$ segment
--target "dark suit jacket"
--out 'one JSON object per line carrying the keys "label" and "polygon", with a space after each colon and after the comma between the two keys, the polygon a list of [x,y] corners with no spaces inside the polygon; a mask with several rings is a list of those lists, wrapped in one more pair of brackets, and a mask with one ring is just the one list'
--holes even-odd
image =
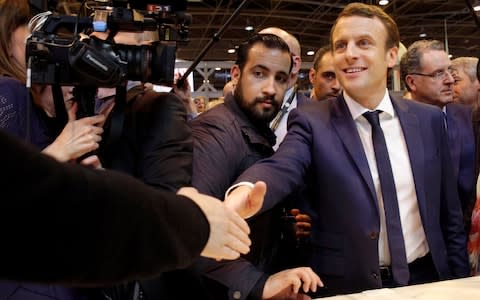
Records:
{"label": "dark suit jacket", "polygon": [[475,189],[476,182],[475,171],[475,140],[472,125],[472,111],[470,107],[459,104],[453,103],[446,106],[446,114],[450,153],[452,161],[455,178],[457,178],[458,192],[461,203],[464,216],[466,232],[469,232],[472,210],[476,198]]}
{"label": "dark suit jacket", "polygon": [[134,176],[149,185],[157,188],[175,191],[180,187],[190,185],[191,180],[193,143],[190,129],[186,121],[186,111],[184,105],[176,95],[169,93],[158,93],[153,91],[143,92],[143,86],[137,86],[130,90],[127,95],[128,103],[124,113],[125,117],[122,131],[120,137],[112,142],[106,137],[107,144],[103,148],[102,159],[104,167],[124,172]]}
{"label": "dark suit jacket", "polygon": [[[320,275],[326,286],[321,292],[326,294],[345,293],[380,287],[378,248],[379,217],[374,187],[366,157],[355,125],[344,99],[341,95],[338,99],[311,103],[292,112],[289,121],[289,132],[282,145],[274,155],[249,168],[237,181],[248,181],[265,180],[268,188],[263,210],[268,209],[288,195],[306,180],[305,175],[310,169],[310,203],[312,219],[312,238],[313,248],[310,259],[310,266]],[[436,268],[441,279],[468,275],[468,264],[466,250],[466,238],[463,228],[462,215],[452,171],[442,113],[437,108],[407,100],[393,100],[403,130],[410,158],[417,194],[419,208],[429,247]]]}
{"label": "dark suit jacket", "polygon": [[11,137],[0,130],[0,144],[2,151],[0,158],[1,172],[0,230],[4,246],[0,248],[1,267],[0,278],[6,279],[48,283],[66,283],[70,285],[100,285],[151,276],[161,272],[187,266],[199,256],[207,241],[209,234],[209,225],[203,213],[191,200],[168,191],[153,189],[128,176],[113,171],[96,171],[73,165],[59,163]]}

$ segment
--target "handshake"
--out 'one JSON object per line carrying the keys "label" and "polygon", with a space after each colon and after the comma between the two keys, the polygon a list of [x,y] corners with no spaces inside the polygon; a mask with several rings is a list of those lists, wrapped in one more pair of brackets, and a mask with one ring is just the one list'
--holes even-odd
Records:
{"label": "handshake", "polygon": [[210,225],[210,233],[209,238],[205,247],[201,253],[202,256],[219,260],[224,259],[236,259],[242,254],[249,253],[251,242],[249,238],[250,229],[244,219],[252,216],[261,209],[266,191],[266,185],[262,182],[257,182],[248,194],[248,196],[241,199],[236,199],[234,207],[228,202],[221,202],[214,198],[200,193],[195,188],[189,187],[185,187],[180,189],[177,194],[190,198],[198,205],[205,215]]}

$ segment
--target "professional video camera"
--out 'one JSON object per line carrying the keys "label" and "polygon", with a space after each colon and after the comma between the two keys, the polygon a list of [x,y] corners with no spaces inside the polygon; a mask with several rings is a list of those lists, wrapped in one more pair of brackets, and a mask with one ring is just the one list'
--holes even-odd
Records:
{"label": "professional video camera", "polygon": [[[127,80],[139,81],[160,84],[169,84],[173,82],[177,42],[186,42],[188,34],[188,27],[192,18],[185,13],[186,0],[169,0],[134,1],[129,5],[127,0],[99,1],[85,1],[81,4],[93,11],[89,17],[72,16],[47,13],[37,19],[36,25],[27,41],[26,51],[31,83],[97,87],[117,87],[125,84]],[[142,32],[147,31],[158,31],[159,40],[147,45],[129,45],[114,43],[114,37],[118,31]],[[109,36],[105,41],[88,35],[95,31],[109,31]]]}

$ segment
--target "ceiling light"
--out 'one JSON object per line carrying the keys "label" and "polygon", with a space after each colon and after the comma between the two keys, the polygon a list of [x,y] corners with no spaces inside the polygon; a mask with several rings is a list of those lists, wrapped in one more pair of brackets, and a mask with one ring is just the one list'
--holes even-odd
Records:
{"label": "ceiling light", "polygon": [[316,53],[315,52],[311,50],[306,53],[308,56],[312,56]]}
{"label": "ceiling light", "polygon": [[378,2],[380,3],[378,4],[383,6],[388,4],[390,2],[387,0],[381,0]]}
{"label": "ceiling light", "polygon": [[480,4],[478,4],[473,7],[474,11],[480,11]]}
{"label": "ceiling light", "polygon": [[231,48],[226,51],[231,54],[235,53],[235,49]]}
{"label": "ceiling light", "polygon": [[420,39],[421,38],[423,38],[427,37],[427,34],[423,32],[419,34]]}
{"label": "ceiling light", "polygon": [[222,69],[220,67],[216,67],[215,69],[216,71],[220,71]]}
{"label": "ceiling light", "polygon": [[454,56],[451,54],[449,54],[448,57],[451,58]]}
{"label": "ceiling light", "polygon": [[246,27],[245,25],[245,30],[248,31],[253,31],[254,29],[255,28],[251,25],[247,25]]}

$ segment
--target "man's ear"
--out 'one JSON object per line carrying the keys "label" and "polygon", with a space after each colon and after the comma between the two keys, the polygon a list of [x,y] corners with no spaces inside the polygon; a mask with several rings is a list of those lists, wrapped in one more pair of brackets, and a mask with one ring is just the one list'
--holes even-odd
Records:
{"label": "man's ear", "polygon": [[408,87],[409,87],[411,91],[415,92],[417,90],[416,87],[415,80],[413,76],[411,75],[406,75],[405,80],[406,85],[408,85]]}
{"label": "man's ear", "polygon": [[310,68],[309,73],[309,80],[312,85],[316,82],[315,81],[316,72],[314,68]]}
{"label": "man's ear", "polygon": [[393,68],[396,65],[398,56],[398,47],[391,47],[387,52],[387,64],[389,68]]}
{"label": "man's ear", "polygon": [[240,68],[237,64],[233,65],[230,72],[231,72],[231,79],[235,87],[237,85],[240,78],[241,72]]}

